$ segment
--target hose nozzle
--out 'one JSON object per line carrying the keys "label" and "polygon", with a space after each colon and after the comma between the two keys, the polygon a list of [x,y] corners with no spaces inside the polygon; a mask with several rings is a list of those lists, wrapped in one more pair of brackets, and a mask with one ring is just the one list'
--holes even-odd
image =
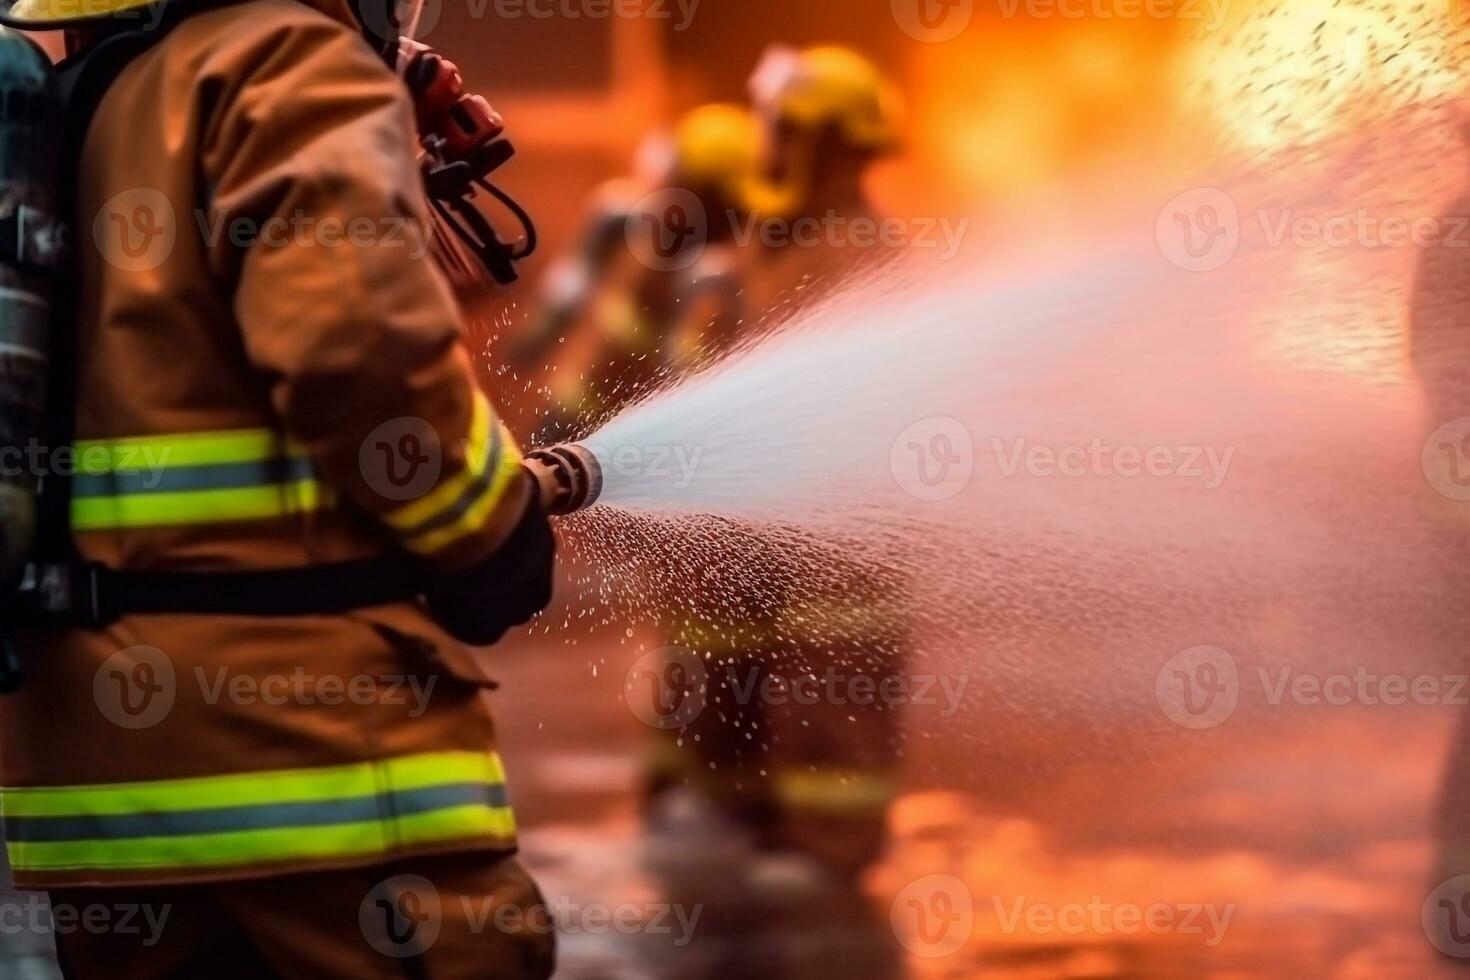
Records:
{"label": "hose nozzle", "polygon": [[602,490],[603,480],[601,465],[591,451],[578,444],[563,444],[530,451],[522,463],[537,481],[544,510],[551,515],[565,515],[586,509],[596,502]]}

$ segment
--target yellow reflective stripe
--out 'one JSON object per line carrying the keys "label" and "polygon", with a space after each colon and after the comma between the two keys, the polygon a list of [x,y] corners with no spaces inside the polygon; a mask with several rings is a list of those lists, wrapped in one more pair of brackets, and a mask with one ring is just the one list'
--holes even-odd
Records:
{"label": "yellow reflective stripe", "polygon": [[369,794],[387,785],[396,790],[411,790],[433,785],[458,782],[504,783],[505,771],[497,753],[445,752],[421,754],[339,766],[266,771],[168,780],[53,787],[0,788],[0,813],[10,816],[74,816],[177,811],[237,805],[316,801]]}
{"label": "yellow reflective stripe", "polygon": [[849,812],[870,812],[884,809],[896,795],[896,783],[888,774],[873,772],[814,772],[803,770],[788,770],[776,774],[773,781],[776,796],[782,803],[796,808],[840,813]]}
{"label": "yellow reflective stripe", "polygon": [[501,448],[494,472],[479,495],[458,519],[451,523],[425,534],[406,538],[403,542],[408,549],[419,554],[432,554],[482,529],[494,513],[521,467],[521,454],[511,435],[502,428]]}
{"label": "yellow reflective stripe", "polygon": [[513,839],[517,829],[510,807],[466,806],[393,818],[391,822],[374,821],[332,826],[248,831],[187,836],[52,842],[10,842],[7,847],[13,868],[23,871],[57,871],[84,869],[210,868],[307,860],[373,856],[416,845],[480,838]]}
{"label": "yellow reflective stripe", "polygon": [[458,502],[487,467],[493,413],[485,396],[477,391],[474,396],[471,427],[465,446],[465,467],[423,496],[385,514],[383,518],[388,525],[400,531],[407,531],[427,521]]}
{"label": "yellow reflective stripe", "polygon": [[122,868],[206,868],[386,854],[419,844],[490,839],[507,843],[517,833],[514,812],[505,800],[504,768],[495,753],[441,752],[338,766],[83,786],[14,788],[0,791],[10,839],[7,844],[13,867],[25,871]]}
{"label": "yellow reflective stripe", "polygon": [[91,475],[104,475],[119,469],[137,469],[143,464],[164,468],[234,463],[259,462],[285,455],[305,456],[303,448],[277,431],[265,428],[247,428],[131,437],[103,440],[77,440],[76,447],[78,472]]}
{"label": "yellow reflective stripe", "polygon": [[145,493],[106,497],[75,498],[71,503],[72,528],[79,531],[106,529],[200,524],[273,518],[314,511],[334,505],[335,495],[330,489],[312,478],[291,483],[250,487],[158,493]]}

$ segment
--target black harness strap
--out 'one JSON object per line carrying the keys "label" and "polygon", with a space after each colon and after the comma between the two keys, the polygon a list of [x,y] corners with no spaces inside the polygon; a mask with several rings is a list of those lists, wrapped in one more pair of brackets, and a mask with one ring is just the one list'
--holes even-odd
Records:
{"label": "black harness strap", "polygon": [[85,579],[79,584],[81,625],[95,628],[109,623],[124,615],[158,613],[233,615],[290,616],[341,614],[355,609],[403,601],[423,591],[424,572],[410,560],[374,559],[298,568],[197,573],[132,571],[115,571],[96,564],[77,566]]}

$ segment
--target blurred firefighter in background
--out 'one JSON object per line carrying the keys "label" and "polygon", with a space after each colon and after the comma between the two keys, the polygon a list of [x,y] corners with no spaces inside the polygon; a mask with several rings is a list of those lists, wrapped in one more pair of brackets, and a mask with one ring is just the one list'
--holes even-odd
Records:
{"label": "blurred firefighter in background", "polygon": [[[514,856],[517,834],[487,697],[493,683],[464,644],[487,645],[543,608],[550,597],[555,540],[515,441],[480,390],[447,279],[422,244],[431,223],[419,155],[440,133],[414,130],[420,92],[452,97],[460,120],[487,122],[479,148],[494,153],[499,123],[482,100],[457,94],[458,74],[399,44],[412,12],[391,0],[252,0],[151,9],[148,28],[114,15],[138,3],[23,0],[2,3],[7,23],[50,29],[89,16],[69,40],[77,51],[58,186],[77,225],[75,266],[59,278],[48,394],[49,445],[88,463],[41,497],[43,517],[57,501],[60,522],[43,522],[33,567],[44,589],[20,589],[6,619],[33,612],[17,639],[29,677],[0,707],[6,843],[17,885],[49,891],[56,907],[156,909],[167,918],[154,936],[148,930],[58,929],[58,951],[67,977],[549,977],[554,959],[545,903]],[[479,929],[466,911],[480,902],[516,910],[520,927]],[[420,73],[443,85],[414,87]]]}
{"label": "blurred firefighter in background", "polygon": [[[770,586],[763,594],[736,599],[741,589],[708,589],[717,608],[691,609],[677,621],[672,640],[707,664],[709,704],[688,726],[662,742],[651,772],[651,796],[673,786],[689,786],[750,834],[756,846],[768,853],[809,859],[848,882],[881,854],[899,758],[897,705],[883,702],[908,647],[902,583],[851,558],[838,543],[806,541],[800,549],[809,560],[790,565],[769,550],[768,536],[755,527],[746,536],[726,529],[731,549],[751,552],[737,567],[759,567]],[[798,290],[809,296],[854,266],[882,262],[885,256],[842,247],[834,237],[788,234],[798,221],[820,229],[875,216],[863,183],[870,166],[898,147],[898,97],[870,60],[844,47],[824,46],[802,50],[780,47],[770,50],[751,79],[752,102],[762,127],[760,208],[741,242],[742,277],[754,312],[775,308]]]}
{"label": "blurred firefighter in background", "polygon": [[598,190],[580,244],[547,273],[539,316],[513,343],[510,356],[518,365],[549,367],[552,409],[541,436],[549,441],[573,435],[577,427],[609,417],[630,400],[652,389],[660,378],[688,368],[732,340],[743,320],[742,292],[732,244],[740,224],[756,205],[757,123],[745,109],[731,104],[710,104],[691,111],[668,133],[649,138],[639,150],[633,176],[610,181]]}

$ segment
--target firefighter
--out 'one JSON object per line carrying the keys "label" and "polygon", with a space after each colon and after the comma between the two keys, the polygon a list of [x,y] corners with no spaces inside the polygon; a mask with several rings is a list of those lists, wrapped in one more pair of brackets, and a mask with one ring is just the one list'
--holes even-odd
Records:
{"label": "firefighter", "polygon": [[[869,692],[892,690],[908,644],[902,582],[851,559],[834,543],[808,540],[799,548],[813,559],[794,566],[774,554],[759,562],[766,591],[737,611],[724,591],[716,598],[722,607],[685,618],[675,641],[707,663],[709,704],[664,752],[655,786],[692,785],[769,854],[815,860],[818,867],[848,883],[881,854],[898,760],[897,704]],[[760,221],[772,223],[742,255],[751,308],[772,309],[834,283],[845,268],[881,258],[844,247],[839,241],[782,234],[802,221],[838,228],[855,219],[876,217],[863,185],[871,165],[897,148],[897,95],[870,61],[845,47],[822,46],[799,50],[779,46],[769,51],[751,78],[752,105],[764,128]],[[767,532],[753,528],[746,550],[758,555]]]}
{"label": "firefighter", "polygon": [[[57,907],[145,908],[164,918],[162,932],[77,928],[56,936],[70,977],[314,976],[547,978],[553,944],[540,894],[515,859],[516,827],[486,696],[493,684],[465,644],[489,644],[549,601],[554,539],[515,442],[478,388],[449,286],[425,244],[429,222],[407,89],[396,72],[399,6],[350,7],[345,0],[251,0],[169,7],[120,60],[111,34],[128,21],[88,21],[70,38],[81,59],[107,51],[100,98],[75,144],[74,460],[68,512],[76,562],[66,567],[70,615],[22,631],[27,684],[1,705],[5,833],[17,885],[47,891]],[[131,0],[21,0],[4,13],[10,24],[47,28],[132,6]],[[473,909],[514,910],[477,929]]]}
{"label": "firefighter", "polygon": [[755,203],[758,136],[755,121],[743,107],[711,103],[687,113],[669,133],[650,138],[639,150],[634,176],[612,180],[599,189],[577,249],[557,263],[547,276],[540,315],[516,341],[511,356],[521,364],[536,366],[551,355],[552,416],[546,435],[565,436],[581,422],[604,419],[662,378],[686,369],[735,337],[743,317],[733,243]]}
{"label": "firefighter", "polygon": [[869,195],[866,182],[874,165],[898,150],[901,97],[868,58],[843,46],[827,45],[798,49],[777,45],[768,50],[750,78],[750,98],[763,127],[763,173],[766,196],[784,231],[803,225],[826,232],[762,236],[762,241],[775,243],[760,250],[751,274],[752,286],[760,292],[752,301],[774,306],[787,298],[781,293],[822,280],[829,286],[835,277],[882,257],[873,255],[846,231],[857,221],[876,223],[881,218]]}

